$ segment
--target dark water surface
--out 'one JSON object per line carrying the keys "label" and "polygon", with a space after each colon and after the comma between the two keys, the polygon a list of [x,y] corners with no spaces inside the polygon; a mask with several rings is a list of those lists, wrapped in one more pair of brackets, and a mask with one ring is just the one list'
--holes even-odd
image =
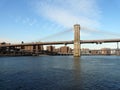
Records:
{"label": "dark water surface", "polygon": [[38,57],[1,57],[0,60],[0,90],[120,90],[120,57],[118,56],[83,56],[80,58],[75,58],[71,56],[40,56]]}

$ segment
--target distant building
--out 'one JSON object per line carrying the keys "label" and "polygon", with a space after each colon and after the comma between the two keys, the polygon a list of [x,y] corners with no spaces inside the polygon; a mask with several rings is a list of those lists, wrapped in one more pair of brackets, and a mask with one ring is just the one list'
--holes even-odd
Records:
{"label": "distant building", "polygon": [[114,49],[115,50],[111,50],[111,54],[114,55],[116,54],[116,50]]}
{"label": "distant building", "polygon": [[101,54],[100,50],[91,50],[89,51],[91,55],[97,55]]}
{"label": "distant building", "polygon": [[24,46],[24,50],[27,51],[28,51],[32,52],[33,50],[33,46]]}
{"label": "distant building", "polygon": [[47,46],[47,51],[51,52],[55,52],[55,46]]}
{"label": "distant building", "polygon": [[43,45],[35,45],[33,46],[21,46],[21,50],[23,51],[34,52],[39,52],[43,50],[44,50]]}
{"label": "distant building", "polygon": [[55,52],[59,53],[60,52],[60,48],[55,48]]}
{"label": "distant building", "polygon": [[71,53],[72,53],[72,49],[71,48],[67,46],[62,46],[64,47],[60,47],[60,53],[64,54]]}
{"label": "distant building", "polygon": [[111,53],[111,49],[109,48],[102,48],[101,50],[101,54],[104,55],[110,55]]}
{"label": "distant building", "polygon": [[84,54],[82,55],[86,54],[90,54],[89,50],[90,51],[88,48],[82,48],[81,50],[81,54]]}

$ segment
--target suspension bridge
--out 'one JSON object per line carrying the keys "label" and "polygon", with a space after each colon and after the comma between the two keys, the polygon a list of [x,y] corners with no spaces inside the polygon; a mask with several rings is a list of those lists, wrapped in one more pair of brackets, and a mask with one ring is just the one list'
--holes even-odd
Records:
{"label": "suspension bridge", "polygon": [[[14,44],[6,44],[4,43],[0,45],[0,48],[1,52],[10,51],[12,49],[13,50],[20,49],[24,49],[25,46],[33,46],[34,50],[34,52],[38,52],[40,48],[41,45],[55,45],[64,44],[65,45],[70,44],[74,44],[74,52],[73,53],[74,57],[80,57],[81,55],[80,51],[81,49],[81,44],[87,44],[92,43],[90,44],[96,43],[97,44],[108,43],[112,43],[116,42],[117,44],[117,48],[119,49],[118,41],[119,43],[120,41],[120,39],[108,39],[94,40],[81,40],[80,37],[80,32],[81,28],[79,24],[75,24],[74,27],[74,40],[66,41],[58,41],[44,42],[40,42],[32,43],[34,42],[28,43]],[[61,33],[61,34],[70,31],[68,30],[67,30],[63,32],[58,33],[52,36],[56,36],[57,36]],[[48,38],[51,37],[51,36],[46,37]],[[102,33],[104,33],[103,31]],[[110,32],[109,34],[111,34]]]}

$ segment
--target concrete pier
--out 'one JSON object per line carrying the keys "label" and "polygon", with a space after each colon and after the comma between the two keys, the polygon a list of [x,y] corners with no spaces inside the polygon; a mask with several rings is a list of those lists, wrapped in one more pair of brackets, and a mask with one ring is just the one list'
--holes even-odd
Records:
{"label": "concrete pier", "polygon": [[79,24],[75,24],[74,27],[74,57],[80,57],[80,47],[81,49],[80,44],[80,25]]}

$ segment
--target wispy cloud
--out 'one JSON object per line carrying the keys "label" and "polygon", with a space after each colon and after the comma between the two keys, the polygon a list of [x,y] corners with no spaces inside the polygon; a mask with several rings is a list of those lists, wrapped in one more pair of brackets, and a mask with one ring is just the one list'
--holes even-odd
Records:
{"label": "wispy cloud", "polygon": [[101,12],[97,4],[97,0],[41,0],[37,0],[35,4],[35,8],[37,12],[38,13],[43,16],[50,20],[55,22],[56,23],[57,23],[66,27],[71,27],[76,23],[80,23],[82,27],[83,26],[91,26],[96,27],[100,26],[99,17],[100,19],[101,13]]}
{"label": "wispy cloud", "polygon": [[36,19],[27,17],[23,18],[19,16],[15,19],[16,24],[17,23],[19,23],[27,25],[32,26],[36,24],[37,24],[37,20]]}

